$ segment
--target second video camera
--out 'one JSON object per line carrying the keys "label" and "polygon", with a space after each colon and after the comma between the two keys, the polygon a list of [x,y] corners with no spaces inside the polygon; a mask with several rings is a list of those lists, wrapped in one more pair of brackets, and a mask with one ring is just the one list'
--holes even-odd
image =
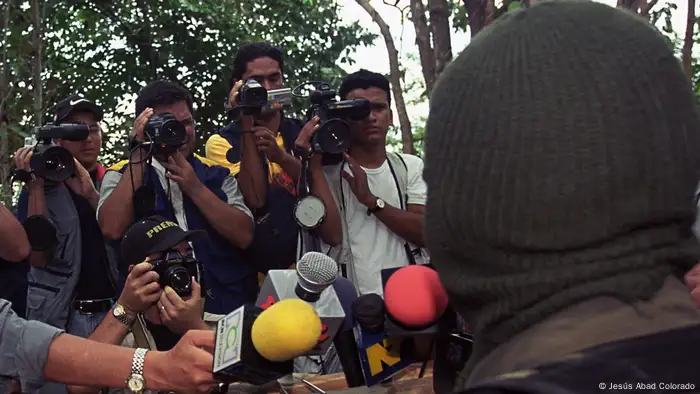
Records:
{"label": "second video camera", "polygon": [[367,118],[370,113],[370,102],[365,99],[353,99],[340,101],[336,101],[336,92],[330,88],[328,83],[323,82],[319,84],[309,97],[311,104],[308,113],[309,120],[315,116],[320,117],[320,125],[318,131],[312,136],[312,145],[315,152],[322,153],[338,154],[346,151],[350,144],[350,127],[345,119],[358,121]]}
{"label": "second video camera", "polygon": [[25,146],[33,146],[34,148],[30,163],[31,173],[48,181],[58,183],[65,181],[75,175],[75,167],[74,158],[68,150],[55,144],[53,139],[61,139],[75,141],[82,141],[88,138],[89,130],[88,126],[81,124],[48,124],[44,126],[35,128],[34,137],[25,140]]}
{"label": "second video camera", "polygon": [[201,286],[203,276],[201,263],[196,259],[183,255],[175,250],[167,253],[163,259],[159,260],[149,261],[152,265],[154,271],[158,273],[159,277],[159,283],[163,288],[167,286],[171,287],[181,298],[192,295],[192,276]]}
{"label": "second video camera", "polygon": [[187,135],[185,125],[179,121],[170,113],[163,113],[163,114],[151,116],[146,125],[144,131],[147,139],[151,142],[152,150],[152,154],[159,155],[170,155],[176,152],[187,140]]}

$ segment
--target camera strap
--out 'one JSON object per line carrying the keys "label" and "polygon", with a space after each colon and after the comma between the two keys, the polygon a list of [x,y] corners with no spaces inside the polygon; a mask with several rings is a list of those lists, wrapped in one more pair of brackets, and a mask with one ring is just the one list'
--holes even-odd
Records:
{"label": "camera strap", "polygon": [[[402,157],[397,153],[391,152],[387,152],[387,163],[391,172],[399,197],[401,210],[406,210],[408,197],[407,190],[407,173],[408,169],[406,164]],[[421,254],[420,248],[412,249],[408,241],[405,241],[404,246],[409,265],[413,265],[417,264],[416,256]],[[347,211],[343,183],[343,178],[340,176],[346,163],[344,159],[340,165],[339,173],[340,195],[341,205],[342,203],[343,217]],[[402,167],[401,177],[399,177],[392,163],[393,160],[396,163],[401,163]]]}

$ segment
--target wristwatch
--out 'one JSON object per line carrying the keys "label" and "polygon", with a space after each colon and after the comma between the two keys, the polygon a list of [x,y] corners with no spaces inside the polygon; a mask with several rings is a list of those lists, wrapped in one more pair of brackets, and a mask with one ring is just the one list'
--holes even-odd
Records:
{"label": "wristwatch", "polygon": [[127,309],[122,305],[118,303],[115,303],[112,309],[112,313],[115,318],[120,322],[130,328],[135,322],[136,318],[128,314]]}
{"label": "wristwatch", "polygon": [[143,375],[144,371],[144,367],[145,357],[148,350],[143,348],[137,348],[134,353],[133,358],[131,372],[130,376],[126,379],[126,383],[127,387],[131,392],[136,394],[140,394],[144,391],[145,387],[145,379]]}
{"label": "wristwatch", "polygon": [[376,198],[375,206],[371,208],[368,208],[368,216],[379,211],[385,207],[385,202],[380,198]]}

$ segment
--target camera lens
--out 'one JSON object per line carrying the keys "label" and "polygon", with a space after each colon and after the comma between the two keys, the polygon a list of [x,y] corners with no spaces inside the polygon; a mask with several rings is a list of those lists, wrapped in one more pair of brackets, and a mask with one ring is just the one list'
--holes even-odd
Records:
{"label": "camera lens", "polygon": [[347,123],[339,119],[332,119],[323,123],[314,137],[315,139],[315,143],[320,149],[323,152],[331,154],[338,154],[346,151],[349,146],[349,141],[350,129]]}
{"label": "camera lens", "polygon": [[73,158],[69,151],[64,148],[57,146],[51,146],[43,151],[35,154],[30,160],[30,167],[40,176],[52,182],[62,182],[70,178],[75,172],[75,166]]}
{"label": "camera lens", "polygon": [[166,269],[167,285],[170,286],[179,296],[189,296],[192,292],[191,283],[191,279],[188,270],[183,266],[179,264],[172,264]]}

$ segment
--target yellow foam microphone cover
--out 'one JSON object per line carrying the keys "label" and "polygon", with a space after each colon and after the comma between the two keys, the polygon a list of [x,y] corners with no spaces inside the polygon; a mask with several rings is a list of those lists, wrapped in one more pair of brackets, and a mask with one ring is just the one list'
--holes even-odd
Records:
{"label": "yellow foam microphone cover", "polygon": [[322,329],[320,317],[309,303],[299,299],[285,299],[276,303],[261,313],[254,322],[252,327],[251,338],[253,344],[258,353],[266,359],[274,362],[291,360],[308,352],[317,345]]}

